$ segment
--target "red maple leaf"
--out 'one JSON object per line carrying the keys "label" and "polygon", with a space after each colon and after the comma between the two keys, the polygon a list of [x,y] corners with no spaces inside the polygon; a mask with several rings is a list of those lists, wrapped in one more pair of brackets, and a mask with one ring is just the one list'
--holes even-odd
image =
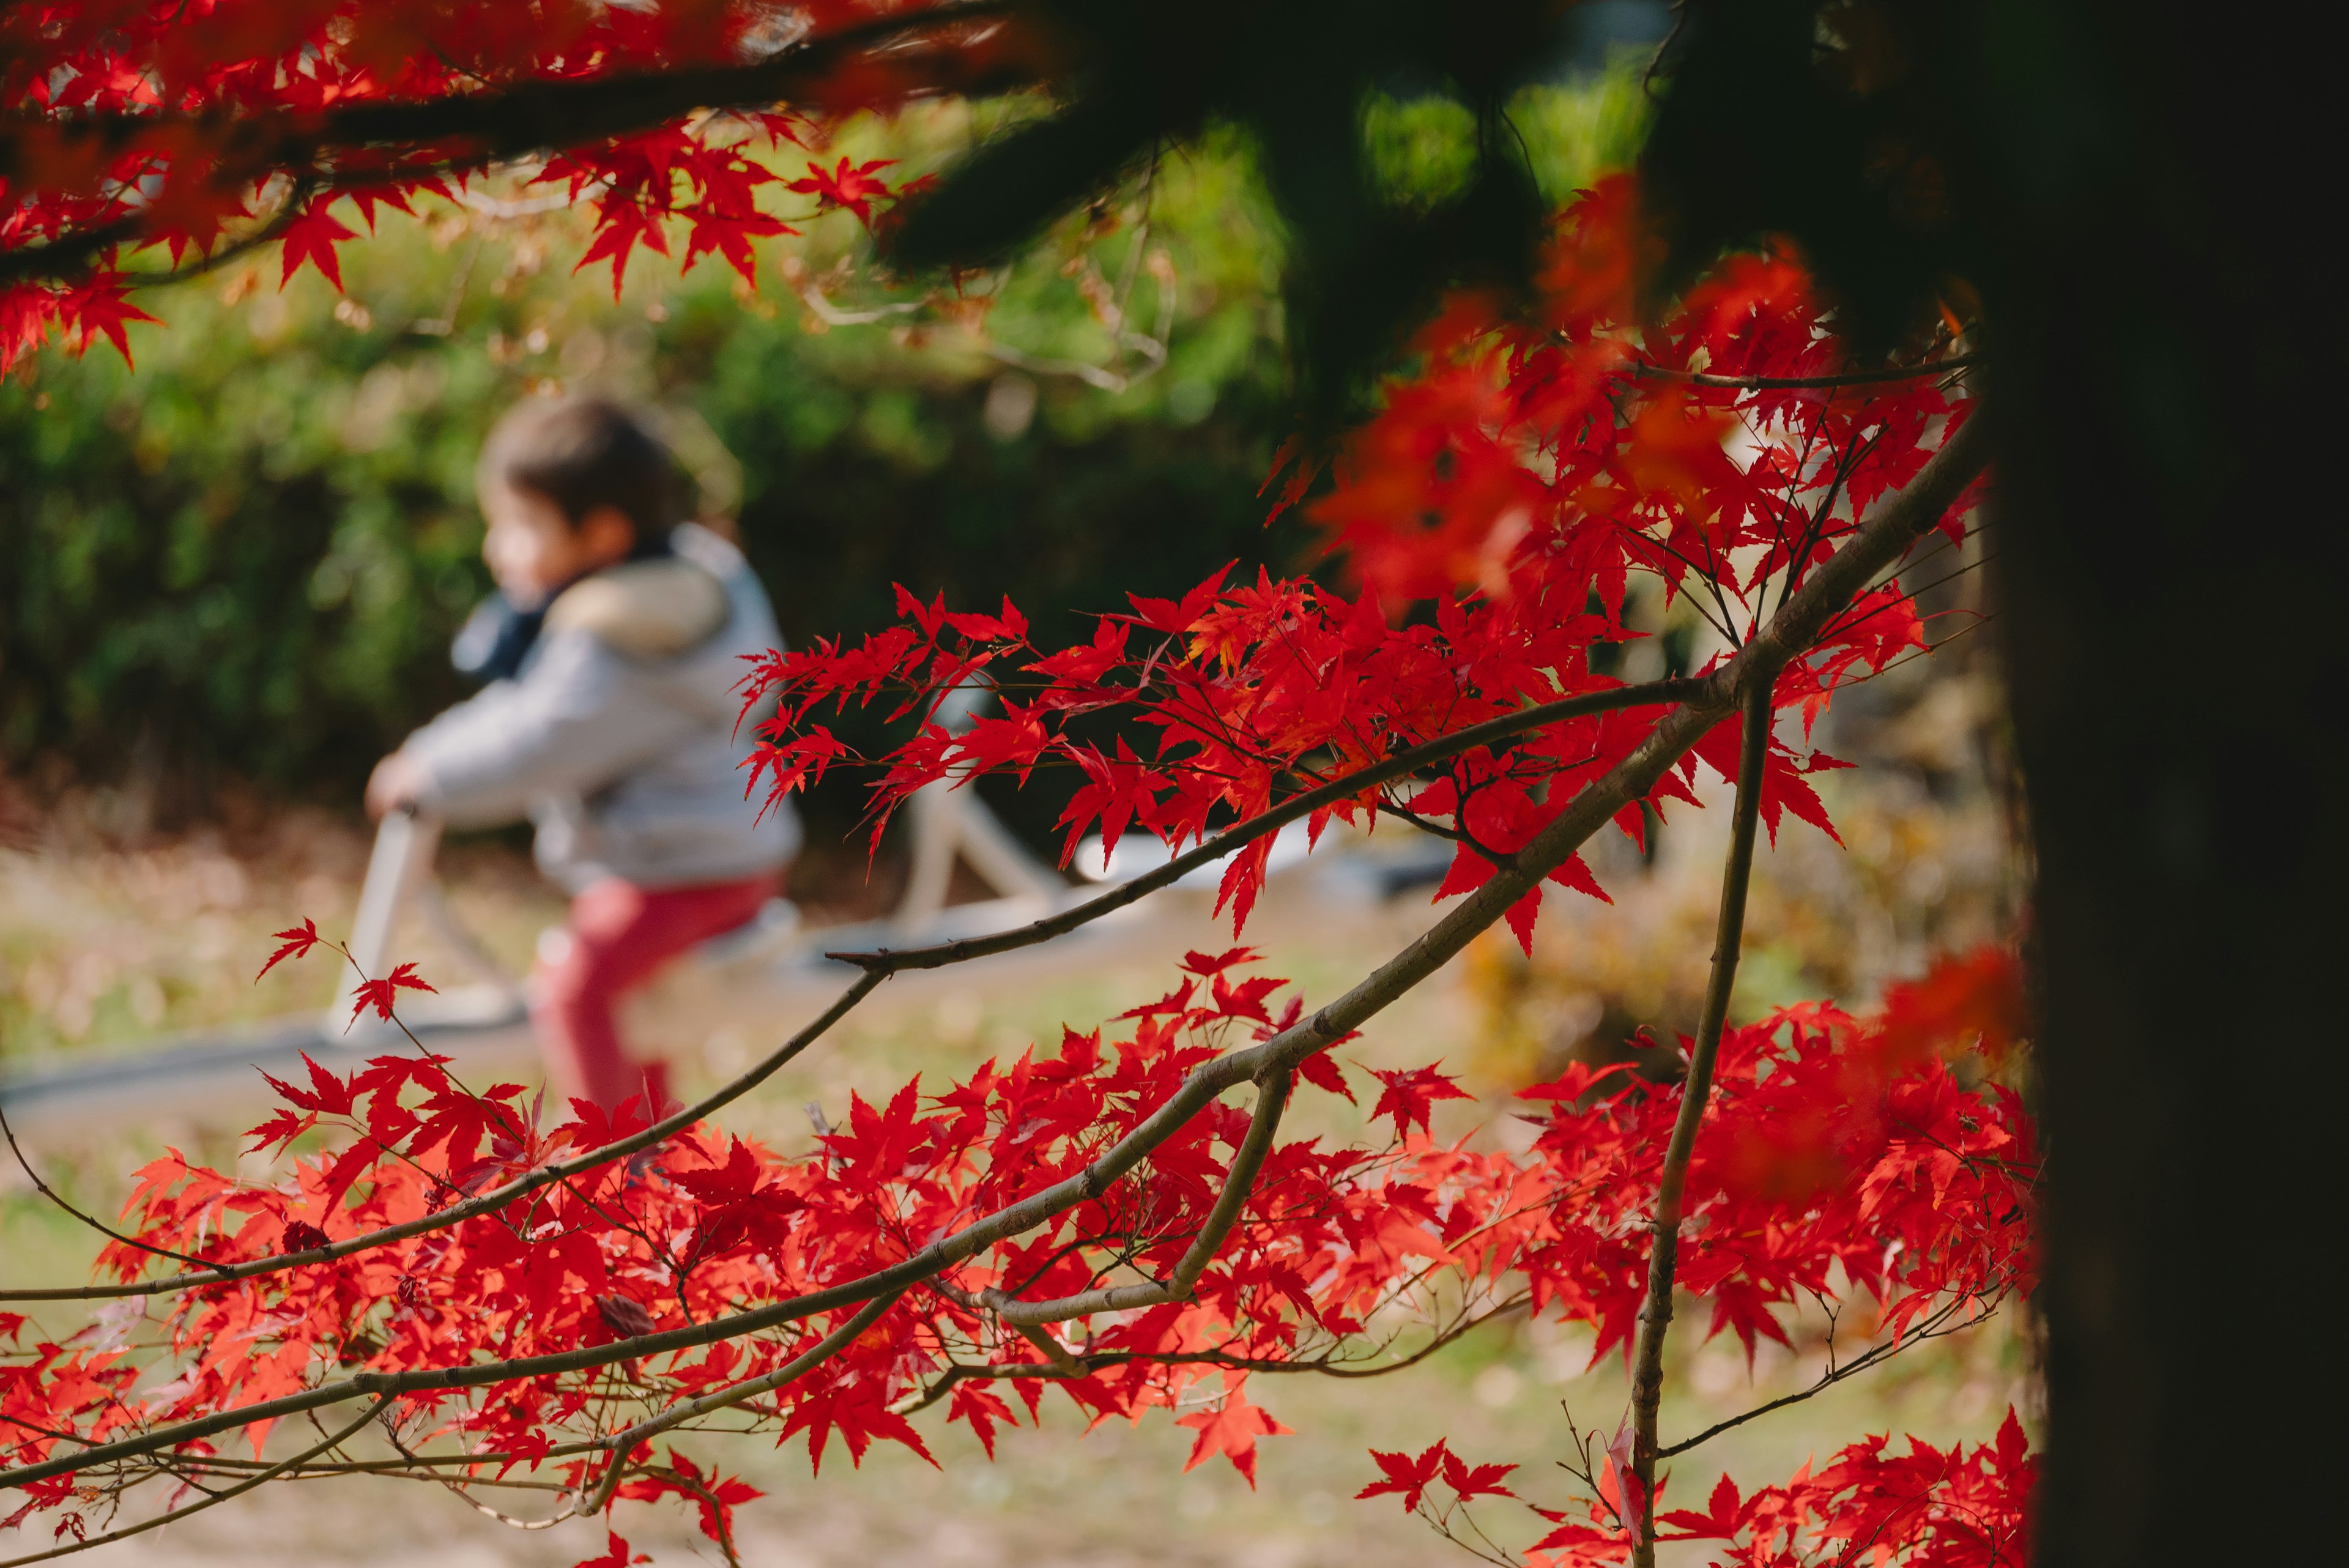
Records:
{"label": "red maple leaf", "polygon": [[709,1204],[727,1204],[753,1197],[767,1171],[750,1147],[738,1138],[731,1140],[729,1158],[723,1165],[703,1169],[669,1172],[669,1179]]}
{"label": "red maple leaf", "polygon": [[335,242],[356,237],[356,233],[331,214],[332,197],[316,202],[286,225],[283,234],[283,254],[282,290],[305,261],[310,261],[339,292],[343,287]]}
{"label": "red maple leaf", "polygon": [[300,927],[274,932],[272,939],[283,943],[271,956],[255,976],[255,982],[284,959],[305,957],[312,948],[326,940],[317,931],[313,919],[306,917]]}
{"label": "red maple leaf", "polygon": [[331,1239],[324,1231],[305,1221],[294,1220],[286,1223],[283,1231],[281,1250],[284,1253],[292,1254],[329,1246]]}
{"label": "red maple leaf", "polygon": [[814,195],[822,207],[851,210],[869,229],[872,220],[873,201],[891,195],[885,182],[872,177],[875,171],[893,165],[896,160],[875,160],[858,165],[843,155],[833,171],[827,172],[819,162],[809,163],[807,178],[789,182],[786,188],[793,192]]}
{"label": "red maple leaf", "polygon": [[1391,1493],[1401,1495],[1406,1513],[1417,1510],[1426,1489],[1433,1483],[1448,1453],[1444,1439],[1440,1439],[1415,1458],[1402,1452],[1390,1453],[1372,1449],[1370,1453],[1383,1473],[1383,1479],[1371,1483],[1356,1494],[1357,1501]]}
{"label": "red maple leaf", "polygon": [[1473,1098],[1433,1064],[1424,1067],[1392,1071],[1373,1069],[1373,1075],[1385,1085],[1371,1113],[1372,1118],[1393,1116],[1399,1134],[1406,1134],[1413,1122],[1428,1131],[1430,1109],[1436,1101]]}
{"label": "red maple leaf", "polygon": [[646,213],[639,203],[624,193],[615,192],[598,201],[595,235],[591,245],[573,269],[574,274],[597,261],[608,259],[613,266],[613,294],[616,301],[619,298],[628,258],[635,245],[641,242],[657,254],[668,254],[668,239],[657,218]]}
{"label": "red maple leaf", "polygon": [[[77,353],[86,353],[96,336],[105,336],[129,367],[132,361],[125,326],[131,321],[157,321],[155,317],[126,301],[127,285],[102,276],[91,278],[65,293],[60,303],[62,318],[78,324]],[[0,369],[5,369],[7,355],[5,344],[0,344]]]}
{"label": "red maple leaf", "polygon": [[1299,1074],[1309,1084],[1342,1096],[1351,1103],[1355,1103],[1355,1096],[1337,1063],[1324,1051],[1318,1051],[1299,1063]]}
{"label": "red maple leaf", "polygon": [[1442,1471],[1444,1481],[1465,1501],[1479,1496],[1514,1496],[1513,1491],[1499,1482],[1518,1467],[1514,1464],[1486,1464],[1469,1467],[1446,1449],[1442,1457]]}
{"label": "red maple leaf", "polygon": [[595,1304],[600,1317],[616,1339],[626,1340],[644,1337],[657,1332],[657,1323],[641,1303],[626,1296],[613,1295],[596,1298]]}
{"label": "red maple leaf", "polygon": [[1740,1489],[1726,1474],[1718,1480],[1709,1501],[1706,1513],[1686,1510],[1670,1511],[1660,1517],[1657,1523],[1687,1532],[1698,1538],[1732,1540],[1744,1526],[1749,1510],[1742,1505]]}
{"label": "red maple leaf", "polygon": [[636,1564],[650,1563],[653,1559],[649,1553],[639,1552],[631,1554],[629,1542],[607,1529],[607,1549],[604,1553],[579,1562],[574,1568],[632,1568]]}
{"label": "red maple leaf", "polygon": [[734,1507],[766,1494],[737,1478],[720,1476],[714,1469],[706,1475],[689,1458],[671,1451],[671,1473],[657,1472],[620,1487],[617,1496],[633,1501],[655,1501],[666,1495],[677,1495],[698,1505],[702,1532],[709,1538],[730,1549]]}
{"label": "red maple leaf", "polygon": [[351,190],[347,194],[365,222],[371,235],[376,232],[376,210],[378,204],[390,207],[403,213],[414,216],[414,210],[404,194],[397,186],[374,188],[361,187]]}
{"label": "red maple leaf", "polygon": [[1255,1489],[1256,1443],[1260,1436],[1289,1434],[1291,1430],[1261,1408],[1250,1403],[1237,1386],[1231,1386],[1218,1406],[1177,1419],[1176,1425],[1196,1430],[1199,1434],[1184,1469],[1186,1473],[1217,1452],[1223,1454]]}
{"label": "red maple leaf", "polygon": [[402,989],[413,989],[437,994],[436,989],[417,976],[414,963],[402,963],[386,977],[363,981],[351,994],[356,998],[352,1017],[354,1022],[371,1005],[382,1021],[393,1019],[396,992]]}
{"label": "red maple leaf", "polygon": [[333,1116],[349,1116],[356,1101],[353,1086],[326,1070],[304,1052],[301,1056],[310,1071],[313,1086],[308,1090],[300,1089],[264,1072],[264,1077],[287,1104],[301,1109]]}

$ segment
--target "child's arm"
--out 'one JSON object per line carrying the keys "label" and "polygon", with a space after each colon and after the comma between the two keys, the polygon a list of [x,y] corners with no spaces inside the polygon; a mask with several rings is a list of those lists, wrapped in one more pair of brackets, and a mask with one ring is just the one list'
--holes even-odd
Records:
{"label": "child's arm", "polygon": [[689,738],[706,720],[659,698],[632,677],[627,661],[583,631],[550,639],[533,667],[519,680],[500,683],[444,713],[411,736],[399,753],[413,771],[414,802],[429,812],[460,822],[484,825],[525,816],[533,797],[550,793],[588,794]]}

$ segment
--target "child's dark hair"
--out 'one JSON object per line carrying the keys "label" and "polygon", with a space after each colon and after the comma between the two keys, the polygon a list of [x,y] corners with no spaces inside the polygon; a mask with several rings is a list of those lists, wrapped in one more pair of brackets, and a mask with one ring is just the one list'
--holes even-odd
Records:
{"label": "child's dark hair", "polygon": [[628,410],[615,402],[595,397],[551,400],[533,399],[508,413],[493,430],[481,455],[480,480],[533,492],[554,503],[574,526],[596,506],[614,505],[636,525],[635,556],[658,555],[666,550],[669,531],[678,523],[676,467],[668,451]]}

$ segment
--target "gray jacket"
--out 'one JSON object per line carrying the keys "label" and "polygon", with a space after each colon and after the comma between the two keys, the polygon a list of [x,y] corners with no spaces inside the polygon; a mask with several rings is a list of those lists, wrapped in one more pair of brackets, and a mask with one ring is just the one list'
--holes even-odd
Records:
{"label": "gray jacket", "polygon": [[456,826],[490,826],[527,817],[536,826],[535,856],[544,872],[574,892],[607,876],[654,888],[736,879],[781,867],[795,854],[802,834],[788,802],[760,818],[760,801],[746,798],[742,763],[751,750],[755,715],[740,722],[746,656],[781,645],[767,597],[739,551],[711,532],[688,524],[675,531],[671,556],[612,566],[566,589],[549,607],[543,630],[513,679],[499,680],[413,733],[402,749],[427,779],[418,805]]}

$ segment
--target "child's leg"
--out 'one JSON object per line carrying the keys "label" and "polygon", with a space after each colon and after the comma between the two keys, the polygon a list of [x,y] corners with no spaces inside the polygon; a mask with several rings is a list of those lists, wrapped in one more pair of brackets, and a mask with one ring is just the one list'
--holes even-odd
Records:
{"label": "child's leg", "polygon": [[747,922],[779,888],[778,877],[768,875],[732,882],[651,890],[614,878],[594,884],[573,899],[568,925],[569,946],[556,961],[543,962],[533,980],[532,1015],[558,1093],[589,1100],[609,1112],[632,1096],[644,1096],[655,1116],[666,1091],[666,1073],[630,1062],[617,1034],[615,1008],[622,994],[647,981],[668,960],[698,942]]}

